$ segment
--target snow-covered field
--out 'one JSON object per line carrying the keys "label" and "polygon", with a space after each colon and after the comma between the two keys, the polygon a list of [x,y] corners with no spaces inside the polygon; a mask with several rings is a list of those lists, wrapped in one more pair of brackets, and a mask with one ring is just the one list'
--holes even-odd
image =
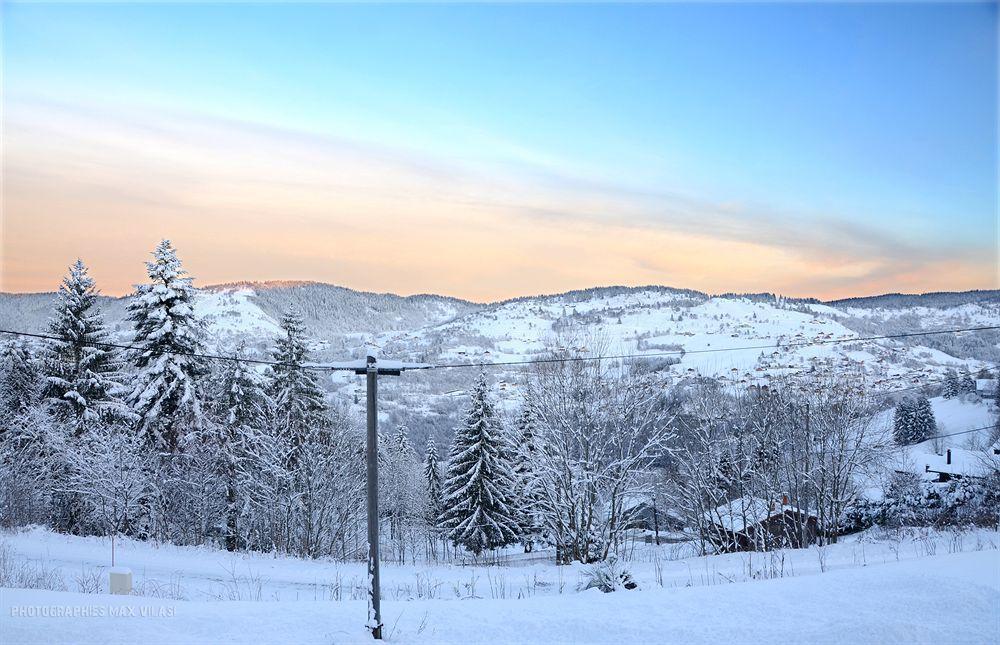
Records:
{"label": "snow-covered field", "polygon": [[[607,594],[575,591],[584,567],[558,567],[539,561],[496,567],[435,565],[383,566],[385,632],[389,642],[651,642],[772,642],[989,643],[1000,638],[1000,532],[981,530],[962,533],[912,532],[904,536],[866,533],[823,548],[685,558],[689,545],[637,545],[628,565],[641,589]],[[7,567],[27,565],[63,580],[66,591],[0,589],[0,629],[5,643],[199,643],[254,642],[334,643],[367,641],[361,565],[261,555],[235,555],[207,548],[159,546],[122,539],[117,560],[135,571],[137,588],[150,595],[124,597],[78,591],[98,581],[105,585],[110,546],[106,539],[68,537],[36,528],[3,536]]]}

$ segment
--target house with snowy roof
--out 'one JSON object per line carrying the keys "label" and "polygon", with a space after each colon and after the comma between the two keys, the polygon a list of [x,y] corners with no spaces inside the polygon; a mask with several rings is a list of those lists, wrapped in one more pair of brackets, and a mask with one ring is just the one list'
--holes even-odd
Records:
{"label": "house with snowy roof", "polygon": [[972,450],[956,448],[948,448],[940,454],[926,453],[911,456],[897,463],[896,472],[916,474],[926,481],[945,483],[953,480],[971,478],[983,478],[1000,470],[1000,454],[995,447],[986,450]]}
{"label": "house with snowy roof", "polygon": [[769,500],[752,496],[745,496],[730,501],[706,513],[707,538],[723,552],[767,550],[786,547],[801,548],[815,542],[817,535],[817,517],[789,503],[788,497],[783,495],[780,500]]}
{"label": "house with snowy roof", "polygon": [[980,378],[975,380],[977,394],[982,398],[992,399],[997,397],[997,379],[987,378]]}

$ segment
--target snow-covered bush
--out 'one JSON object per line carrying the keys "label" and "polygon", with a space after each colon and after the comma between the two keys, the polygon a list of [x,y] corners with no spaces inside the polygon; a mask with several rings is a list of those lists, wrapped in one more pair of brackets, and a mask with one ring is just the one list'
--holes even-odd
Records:
{"label": "snow-covered bush", "polygon": [[631,574],[623,565],[616,555],[611,554],[608,558],[585,569],[581,575],[581,580],[578,586],[578,592],[594,588],[600,589],[604,594],[620,590],[633,590],[639,588]]}
{"label": "snow-covered bush", "polygon": [[841,532],[852,532],[865,529],[875,525],[891,528],[926,526],[995,526],[1000,520],[1000,473],[994,473],[984,478],[971,478],[956,480],[946,483],[922,482],[915,476],[896,475],[884,499],[879,501],[860,499],[850,506],[845,513]]}

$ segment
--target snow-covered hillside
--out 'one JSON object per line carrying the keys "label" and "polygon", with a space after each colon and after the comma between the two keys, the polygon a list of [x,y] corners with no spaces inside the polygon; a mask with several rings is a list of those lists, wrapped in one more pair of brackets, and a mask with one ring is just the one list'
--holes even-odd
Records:
{"label": "snow-covered hillside", "polygon": [[[866,335],[849,327],[852,316],[831,306],[775,298],[711,297],[695,292],[658,288],[628,289],[620,288],[514,300],[480,309],[450,321],[403,335],[383,334],[376,341],[397,352],[413,354],[418,347],[424,359],[445,362],[488,362],[520,360],[558,351],[596,355],[651,354],[660,363],[677,362],[671,370],[680,376],[706,375],[735,383],[750,383],[778,375],[839,372],[862,373],[874,384],[886,383],[886,387],[903,386],[937,376],[950,367],[982,368],[984,362],[955,356],[915,343],[887,341],[843,342]],[[948,310],[938,310],[930,325],[917,324],[916,329],[948,328],[968,324],[970,310],[976,310],[975,324],[1000,320],[1000,305],[994,302],[960,306],[951,319]]]}
{"label": "snow-covered hillside", "polygon": [[[523,298],[485,305],[434,295],[408,296],[366,293],[325,284],[279,282],[220,285],[199,290],[195,310],[203,321],[211,350],[228,352],[242,339],[258,354],[266,353],[279,329],[281,314],[291,306],[301,309],[314,342],[314,359],[321,361],[359,357],[373,345],[384,355],[445,364],[527,360],[557,352],[588,355],[649,355],[649,368],[667,370],[677,379],[704,375],[737,385],[761,382],[778,375],[846,375],[867,380],[873,387],[892,389],[939,380],[948,368],[979,369],[1000,360],[1000,334],[996,331],[892,340],[851,340],[896,333],[990,325],[1000,323],[1000,291],[881,297],[823,304],[813,300],[792,300],[766,295],[710,296],[701,292],[661,287],[610,287]],[[52,294],[0,295],[0,314],[4,327],[28,331],[44,331]],[[401,390],[442,395],[462,386],[460,377],[415,378]],[[124,315],[126,299],[103,298],[102,303],[118,340],[128,342],[131,333]],[[517,383],[519,370],[512,368],[497,372],[497,381]],[[352,380],[336,376],[329,381],[333,389],[353,388]]]}

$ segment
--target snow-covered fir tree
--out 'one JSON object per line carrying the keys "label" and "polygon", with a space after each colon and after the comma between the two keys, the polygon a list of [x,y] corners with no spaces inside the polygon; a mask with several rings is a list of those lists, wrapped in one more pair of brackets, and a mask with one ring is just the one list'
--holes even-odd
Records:
{"label": "snow-covered fir tree", "polygon": [[135,294],[128,306],[129,319],[134,325],[134,344],[141,348],[135,354],[136,373],[134,377],[134,387],[126,401],[137,417],[137,429],[146,434],[151,444],[160,451],[175,452],[192,440],[201,427],[203,421],[200,380],[206,371],[200,360],[191,355],[201,350],[201,325],[195,317],[193,308],[194,288],[169,240],[163,240],[153,252],[153,261],[146,263],[149,283],[137,285]]}
{"label": "snow-covered fir tree", "polygon": [[412,461],[415,459],[415,453],[409,439],[409,428],[404,424],[398,424],[394,440],[394,446],[397,454],[406,459]]}
{"label": "snow-covered fir tree", "polygon": [[937,428],[932,406],[926,397],[906,398],[895,409],[893,435],[899,445],[909,445],[922,442],[934,437],[937,433]]}
{"label": "snow-covered fir tree", "polygon": [[540,450],[538,444],[538,416],[529,391],[523,403],[521,411],[516,420],[510,436],[515,484],[513,496],[513,504],[518,524],[518,534],[526,552],[530,552],[541,531],[541,523],[537,516],[540,499],[538,490],[539,480],[536,470],[539,464]]}
{"label": "snow-covered fir tree", "polygon": [[489,396],[485,374],[481,374],[472,389],[470,406],[465,416],[462,426],[457,429],[449,457],[443,493],[444,510],[439,521],[440,526],[448,531],[448,537],[457,545],[461,545],[478,556],[485,551],[510,544],[518,539],[517,511],[513,506],[512,492],[515,488],[515,477],[509,452],[492,402]]}
{"label": "snow-covered fir tree", "polygon": [[937,436],[937,424],[931,403],[927,397],[921,396],[916,398],[913,410],[912,428],[911,435],[914,443],[925,441]]}
{"label": "snow-covered fir tree", "polygon": [[959,392],[962,394],[970,394],[976,392],[976,382],[970,371],[964,371],[959,380]]}
{"label": "snow-covered fir tree", "polygon": [[323,393],[319,386],[316,374],[313,370],[303,368],[309,361],[306,330],[301,312],[293,307],[286,312],[281,321],[282,335],[278,338],[272,357],[277,364],[270,368],[270,394],[273,402],[275,423],[289,436],[291,443],[290,466],[296,462],[297,454],[309,434],[321,431],[327,424],[327,408]]}
{"label": "snow-covered fir tree", "polygon": [[239,540],[238,520],[240,513],[241,497],[240,493],[241,471],[246,472],[255,455],[268,421],[271,408],[270,400],[259,377],[244,360],[246,356],[245,344],[241,343],[233,356],[234,360],[226,365],[223,372],[216,402],[216,438],[218,443],[219,469],[226,486],[226,548],[231,551],[237,548]]}
{"label": "snow-covered fir tree", "polygon": [[910,398],[905,398],[897,404],[894,412],[893,433],[896,442],[900,445],[908,445],[912,442],[913,402]]}
{"label": "snow-covered fir tree", "polygon": [[953,398],[959,396],[961,393],[961,381],[956,371],[952,369],[947,372],[944,382],[944,387],[943,396],[946,398]]}
{"label": "snow-covered fir tree", "polygon": [[14,340],[0,344],[0,419],[4,424],[32,409],[38,400],[40,389],[40,375],[29,345],[23,340]]}
{"label": "snow-covered fir tree", "polygon": [[73,420],[78,435],[82,433],[87,423],[100,419],[123,419],[127,410],[117,398],[122,388],[120,383],[122,364],[115,349],[107,345],[109,341],[101,315],[96,306],[98,293],[85,265],[79,258],[70,268],[59,289],[55,313],[49,324],[50,333],[61,339],[52,342],[44,362],[45,377],[43,385],[43,396],[56,417],[62,420]]}
{"label": "snow-covered fir tree", "polygon": [[268,421],[271,408],[271,402],[261,378],[246,361],[247,353],[245,343],[240,342],[233,355],[233,361],[227,362],[222,372],[218,398],[214,406],[218,417],[230,429],[229,434],[235,439],[248,436],[250,432],[240,432],[245,430],[262,428]]}
{"label": "snow-covered fir tree", "polygon": [[442,486],[440,464],[436,443],[433,437],[428,437],[424,465],[423,475],[427,493],[427,510],[426,519],[429,526],[434,527],[442,511]]}

